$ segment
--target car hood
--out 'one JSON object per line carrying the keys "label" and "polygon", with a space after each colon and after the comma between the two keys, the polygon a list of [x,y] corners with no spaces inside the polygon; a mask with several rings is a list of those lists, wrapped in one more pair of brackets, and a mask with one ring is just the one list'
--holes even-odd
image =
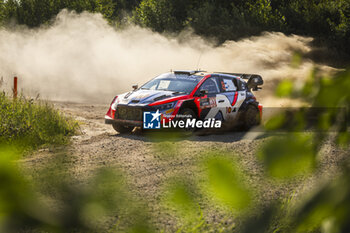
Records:
{"label": "car hood", "polygon": [[148,104],[163,100],[177,96],[182,96],[186,94],[177,94],[172,91],[149,90],[136,90],[138,91],[134,91],[123,94],[119,96],[118,97],[118,103],[120,104],[135,105],[148,105]]}

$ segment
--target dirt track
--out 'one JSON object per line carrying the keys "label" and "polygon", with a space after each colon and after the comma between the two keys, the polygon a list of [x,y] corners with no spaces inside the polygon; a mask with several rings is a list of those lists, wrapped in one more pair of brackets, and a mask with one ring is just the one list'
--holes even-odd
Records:
{"label": "dirt track", "polygon": [[[266,201],[284,198],[294,192],[298,193],[310,188],[310,184],[314,184],[315,180],[321,177],[330,177],[330,173],[334,173],[345,153],[335,148],[330,144],[325,146],[320,165],[320,173],[315,177],[305,180],[300,180],[291,184],[277,185],[272,181],[263,178],[263,169],[256,157],[255,153],[261,144],[270,137],[256,138],[257,133],[246,134],[240,133],[227,133],[218,135],[198,136],[177,139],[177,141],[169,141],[165,138],[162,142],[156,142],[137,131],[129,135],[120,135],[115,132],[110,125],[105,125],[103,118],[108,106],[104,105],[95,105],[68,103],[54,103],[56,107],[81,122],[81,135],[73,137],[73,143],[68,148],[73,174],[78,180],[83,180],[99,167],[117,167],[123,171],[128,179],[133,185],[133,192],[146,203],[154,218],[152,221],[159,230],[163,229],[167,232],[175,230],[177,226],[172,217],[163,213],[159,204],[162,185],[167,178],[178,176],[192,177],[200,172],[197,162],[202,158],[204,151],[217,150],[227,152],[241,164],[244,171],[248,176],[253,187],[259,188],[261,192],[255,194],[257,199]],[[223,216],[217,211],[215,206],[210,206],[206,200],[201,200],[201,206],[205,212],[205,217],[211,224],[224,224],[228,228],[233,226],[232,219]],[[34,154],[25,159],[26,163],[33,168],[40,167],[56,150],[45,149]],[[164,150],[159,150],[163,146]]]}

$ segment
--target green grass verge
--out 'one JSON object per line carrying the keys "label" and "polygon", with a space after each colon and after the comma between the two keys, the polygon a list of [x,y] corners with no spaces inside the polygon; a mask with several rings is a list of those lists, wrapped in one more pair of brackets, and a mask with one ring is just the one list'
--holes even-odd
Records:
{"label": "green grass verge", "polygon": [[62,114],[47,102],[34,101],[22,97],[16,100],[7,97],[5,93],[0,93],[0,144],[16,144],[25,149],[30,148],[34,149],[42,145],[50,145],[54,144],[57,145],[69,143],[69,136],[72,136],[76,131],[79,126],[77,122],[72,119],[67,117]]}

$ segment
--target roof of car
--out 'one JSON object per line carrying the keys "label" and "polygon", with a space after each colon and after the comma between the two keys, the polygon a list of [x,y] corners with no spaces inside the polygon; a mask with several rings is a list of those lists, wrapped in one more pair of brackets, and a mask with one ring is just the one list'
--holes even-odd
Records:
{"label": "roof of car", "polygon": [[174,70],[173,72],[174,74],[187,75],[191,76],[193,75],[200,76],[204,76],[208,74],[206,71],[200,70]]}
{"label": "roof of car", "polygon": [[205,76],[210,74],[213,75],[220,75],[231,76],[242,79],[246,79],[247,80],[255,76],[261,77],[260,75],[254,74],[239,73],[221,72],[209,72],[201,70],[174,70],[176,71],[171,71],[175,74],[179,74],[193,76],[191,75],[201,76]]}
{"label": "roof of car", "polygon": [[202,78],[208,75],[218,75],[222,76],[238,78],[239,79],[241,78],[240,75],[235,74],[231,73],[221,72],[209,72],[202,70],[176,70],[171,72],[175,74],[176,75],[188,75],[189,77],[194,76],[198,77],[202,77]]}

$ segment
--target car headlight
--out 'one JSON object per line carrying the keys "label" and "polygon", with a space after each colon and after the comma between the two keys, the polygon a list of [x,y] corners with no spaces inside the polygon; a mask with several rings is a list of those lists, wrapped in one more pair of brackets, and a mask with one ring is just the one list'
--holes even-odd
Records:
{"label": "car headlight", "polygon": [[116,96],[113,100],[111,104],[111,108],[114,110],[116,110],[116,108],[119,102],[118,96]]}
{"label": "car headlight", "polygon": [[170,103],[164,104],[156,106],[155,107],[155,108],[161,110],[159,111],[170,109],[174,107],[176,103],[177,102],[172,102]]}

